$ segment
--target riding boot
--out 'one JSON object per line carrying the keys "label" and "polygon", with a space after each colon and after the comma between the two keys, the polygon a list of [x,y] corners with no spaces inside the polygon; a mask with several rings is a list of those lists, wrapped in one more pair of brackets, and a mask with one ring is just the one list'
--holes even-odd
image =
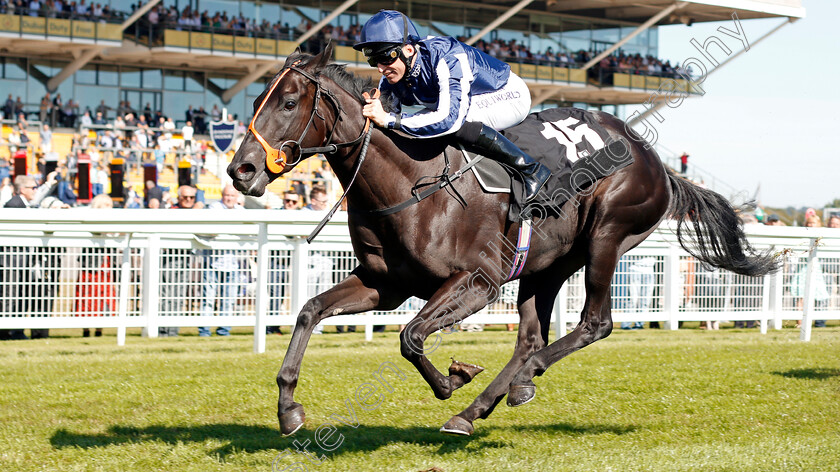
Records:
{"label": "riding boot", "polygon": [[524,152],[517,146],[496,130],[482,123],[469,122],[464,124],[463,132],[459,131],[456,135],[468,150],[485,156],[512,168],[519,172],[522,176],[526,194],[525,199],[526,203],[534,198],[551,175],[551,171]]}

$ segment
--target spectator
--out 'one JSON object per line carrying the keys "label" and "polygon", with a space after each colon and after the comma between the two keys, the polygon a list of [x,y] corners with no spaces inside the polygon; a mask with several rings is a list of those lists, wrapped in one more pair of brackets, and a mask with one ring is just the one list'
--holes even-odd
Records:
{"label": "spectator", "polygon": [[765,218],[765,222],[764,224],[768,226],[785,226],[785,224],[780,220],[779,216],[775,214],[772,214]]}
{"label": "spectator", "polygon": [[[104,124],[108,119],[108,111],[114,109],[105,104],[105,100],[101,100],[100,104],[96,108],[97,115],[101,114],[101,119],[106,121],[102,123],[96,123],[99,124]],[[99,118],[99,116],[96,117]]]}
{"label": "spectator", "polygon": [[12,186],[11,177],[7,176],[2,179],[2,183],[0,183],[0,207],[3,207],[13,197],[14,193],[13,184]]}
{"label": "spectator", "polygon": [[[191,275],[189,269],[191,265],[191,255],[189,251],[177,249],[164,249],[161,255],[161,281],[160,298],[162,315],[180,315],[183,311],[185,302],[187,298]],[[197,189],[188,185],[183,185],[178,188],[178,202],[171,208],[188,209],[194,209]],[[179,335],[179,327],[159,326],[159,337],[175,337]]]}
{"label": "spectator", "polygon": [[681,168],[680,173],[684,175],[687,173],[688,163],[689,154],[684,152],[681,154],[680,159]]}
{"label": "spectator", "polygon": [[24,113],[24,104],[20,96],[16,97],[14,115],[16,116],[23,117]]}
{"label": "spectator", "polygon": [[[242,275],[247,265],[245,259],[236,256],[236,252],[232,250],[218,250],[211,249],[202,251],[204,265],[202,275],[202,293],[201,316],[213,316],[216,297],[218,293],[219,315],[224,316],[234,316],[234,310],[241,287]],[[227,184],[223,189],[221,202],[210,203],[209,208],[213,210],[244,209],[237,202],[239,194],[231,184]],[[219,336],[229,336],[231,327],[227,327],[218,327],[215,333]],[[211,334],[208,327],[199,327],[199,336],[208,338]]]}
{"label": "spectator", "polygon": [[93,119],[91,118],[90,111],[86,110],[80,120],[80,132],[84,134],[88,132],[88,131],[94,123]]}
{"label": "spectator", "polygon": [[62,124],[64,121],[64,103],[60,93],[57,93],[52,102],[50,121],[53,126],[56,126],[56,123]]}
{"label": "spectator", "polygon": [[[828,287],[822,267],[819,258],[814,258],[813,278],[815,286],[814,292],[814,304],[817,309],[824,308],[827,304],[830,298]],[[805,281],[807,273],[807,263],[799,262],[799,269],[794,277],[792,295],[798,298],[797,307],[800,310],[804,310],[805,287]],[[806,211],[805,227],[816,228],[822,227],[822,223],[820,218],[814,209],[810,208]],[[814,320],[814,327],[818,328],[825,327],[825,320]],[[801,326],[801,320],[797,320],[797,328]]]}
{"label": "spectator", "polygon": [[165,204],[169,203],[164,195],[164,190],[150,180],[146,180],[146,193],[145,197],[146,203],[146,208],[164,208]]}
{"label": "spectator", "polygon": [[4,118],[9,119],[14,116],[14,105],[15,103],[12,94],[10,93],[7,99],[4,104],[3,109],[3,114]]}
{"label": "spectator", "polygon": [[183,149],[187,153],[191,154],[193,151],[193,143],[194,129],[192,125],[192,122],[188,120],[185,125],[182,129],[182,135],[184,143]]}
{"label": "spectator", "polygon": [[[269,282],[269,290],[270,298],[269,313],[272,315],[281,315],[281,306],[285,305],[288,310],[288,300],[289,268],[291,264],[289,257],[281,254],[270,259]],[[292,191],[285,191],[283,199],[283,210],[300,210],[300,196]],[[278,326],[268,326],[265,331],[269,334],[283,334]]]}
{"label": "spectator", "polygon": [[834,214],[829,217],[827,228],[840,228],[840,214]]}
{"label": "spectator", "polygon": [[307,210],[322,211],[327,211],[329,202],[326,189],[323,185],[314,185],[311,190],[309,195],[310,199],[310,203],[303,208]]}
{"label": "spectator", "polygon": [[[37,269],[45,267],[60,267],[59,259],[43,260],[51,254],[38,248],[21,248],[15,251],[8,251],[0,261],[0,298],[3,302],[2,308],[5,313],[14,316],[23,313],[39,313],[45,317],[51,310],[51,306],[55,293],[57,277],[53,281],[51,278],[57,275],[56,271]],[[3,207],[8,208],[37,208],[47,192],[54,185],[55,172],[49,175],[54,184],[39,187],[31,175],[18,175],[14,181],[15,194]],[[28,339],[23,330],[0,330],[0,340],[17,340]],[[32,330],[32,338],[48,337],[48,330]]]}
{"label": "spectator", "polygon": [[[52,120],[51,111],[52,113],[52,105],[49,93],[46,93],[44,97],[43,96],[39,105],[39,119],[42,123],[46,123],[48,117]],[[18,96],[18,100],[20,99]]]}
{"label": "spectator", "polygon": [[286,191],[284,194],[283,209],[288,210],[296,210],[300,209],[299,202],[300,202],[300,198],[298,194],[291,191]]}
{"label": "spectator", "polygon": [[43,123],[40,131],[39,132],[39,148],[42,153],[48,153],[52,152],[53,140],[53,136],[50,127],[47,123]]}
{"label": "spectator", "polygon": [[[313,251],[309,258],[307,283],[308,289],[308,297],[311,298],[331,288],[332,284],[333,261],[322,253],[318,251]],[[322,211],[326,211],[328,206],[328,199],[326,190],[323,186],[315,185],[310,192],[310,204],[304,207],[305,210]],[[315,334],[321,334],[324,328],[319,324],[312,333]]]}
{"label": "spectator", "polygon": [[[118,308],[117,301],[117,290],[114,284],[116,277],[116,262],[106,247],[88,246],[83,248],[78,260],[80,269],[75,289],[75,299],[74,310],[77,316],[113,316]],[[94,197],[91,202],[90,208],[99,209],[108,209],[113,208],[113,200],[107,195],[101,194]],[[102,336],[102,328],[95,328],[94,336],[98,337]],[[90,337],[90,329],[83,328],[83,337]]]}
{"label": "spectator", "polygon": [[[635,257],[629,268],[629,297],[630,311],[637,314],[642,317],[649,315],[650,308],[653,294],[655,273],[654,272],[654,267],[656,263],[656,258],[652,256],[647,256],[643,257]],[[634,321],[629,329],[643,329],[644,325],[643,321]],[[624,329],[624,322],[621,327]]]}
{"label": "spectator", "polygon": [[[96,168],[93,173],[92,186],[92,195],[95,197],[101,194],[104,194],[107,183],[108,183],[109,177],[106,167],[103,162],[99,162]],[[111,203],[111,207],[113,207],[113,200]]]}

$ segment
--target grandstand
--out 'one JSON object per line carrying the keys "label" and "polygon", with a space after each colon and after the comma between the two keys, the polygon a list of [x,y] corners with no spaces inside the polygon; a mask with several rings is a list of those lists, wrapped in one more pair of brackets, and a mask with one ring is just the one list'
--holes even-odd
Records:
{"label": "grandstand", "polygon": [[[710,0],[706,1],[610,0],[483,1],[417,0],[399,3],[361,0],[333,1],[287,1],[153,0],[143,3],[120,0],[69,10],[70,2],[34,1],[20,8],[13,2],[0,1],[0,105],[10,96],[21,103],[4,109],[2,137],[8,139],[20,111],[28,121],[28,133],[33,141],[26,163],[30,172],[36,172],[37,131],[41,120],[55,121],[55,114],[42,113],[41,100],[48,93],[77,103],[64,106],[59,114],[77,118],[60,122],[75,127],[56,129],[53,149],[61,160],[70,154],[87,151],[82,139],[73,137],[84,110],[94,112],[102,105],[109,121],[115,112],[148,109],[175,120],[174,144],[160,177],[163,185],[177,186],[176,171],[181,158],[178,132],[186,121],[185,112],[191,106],[199,116],[224,107],[242,123],[250,119],[253,101],[262,91],[265,83],[296,47],[317,52],[328,39],[338,42],[334,58],[355,73],[373,77],[376,73],[351,46],[360,25],[381,8],[399,8],[411,17],[424,35],[452,35],[501,57],[529,84],[534,107],[573,106],[602,109],[622,117],[622,105],[647,103],[650,111],[663,104],[665,98],[651,93],[667,83],[692,97],[702,96],[693,83],[699,71],[681,67],[675,59],[658,57],[658,26],[730,20],[734,11],[740,19],[775,18],[792,21],[805,15],[800,0]],[[217,196],[224,165],[207,166],[197,183],[211,199]],[[128,175],[131,186],[140,189],[143,180],[139,164]],[[286,178],[269,187],[277,193],[292,184]],[[306,168],[295,177],[307,181],[313,169]],[[9,147],[1,142],[0,157],[10,157]],[[88,140],[96,142],[95,128],[87,129]]]}

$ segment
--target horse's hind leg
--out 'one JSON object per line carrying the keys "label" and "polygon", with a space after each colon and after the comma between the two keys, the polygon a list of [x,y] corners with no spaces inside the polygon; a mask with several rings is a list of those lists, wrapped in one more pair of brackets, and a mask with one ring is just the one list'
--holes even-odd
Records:
{"label": "horse's hind leg", "polygon": [[473,432],[473,421],[478,418],[486,419],[508,391],[510,383],[517,371],[525,362],[530,354],[545,346],[553,303],[561,284],[554,280],[553,286],[535,287],[535,282],[540,279],[545,280],[550,278],[541,273],[539,278],[533,277],[520,281],[518,309],[520,318],[517,340],[512,358],[479,396],[465,410],[453,417],[441,428],[442,432],[451,434],[468,435]]}
{"label": "horse's hind leg", "polygon": [[483,368],[454,361],[449,370],[449,376],[443,376],[425,356],[435,350],[442,341],[438,333],[432,346],[426,347],[425,342],[429,335],[439,330],[450,327],[484,307],[490,301],[495,298],[494,293],[495,287],[490,284],[481,272],[469,272],[463,271],[456,274],[446,281],[430,299],[417,316],[408,323],[400,336],[402,356],[412,363],[431,387],[436,397],[441,400],[449,398],[454,390],[471,381],[474,376],[481,372]]}
{"label": "horse's hind leg", "polygon": [[586,295],[580,323],[571,333],[538,351],[533,354],[518,371],[511,382],[507,400],[508,406],[517,406],[528,402],[535,396],[536,388],[531,379],[544,373],[551,365],[572,353],[600,339],[607,337],[612,331],[612,325],[610,302],[610,290],[611,280],[620,255],[619,246],[614,240],[590,244],[584,279]]}
{"label": "horse's hind leg", "polygon": [[358,267],[352,274],[335,286],[309,300],[299,314],[286,355],[276,380],[279,388],[278,414],[282,435],[294,434],[303,424],[305,417],[303,406],[294,401],[294,391],[298,381],[303,355],[314,327],[322,320],[331,316],[342,314],[352,314],[377,309],[391,310],[399,305],[404,299],[380,300],[380,294],[384,291],[365,283],[365,271]]}

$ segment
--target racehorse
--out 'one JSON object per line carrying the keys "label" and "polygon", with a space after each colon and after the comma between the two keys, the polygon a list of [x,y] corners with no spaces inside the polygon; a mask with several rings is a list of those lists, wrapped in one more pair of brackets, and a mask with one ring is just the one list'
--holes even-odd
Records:
{"label": "racehorse", "polygon": [[[414,365],[439,399],[446,399],[483,369],[479,366],[453,361],[446,376],[425,357],[427,337],[470,316],[494,300],[506,278],[520,223],[508,219],[509,195],[484,193],[474,177],[463,176],[419,202],[386,215],[383,211],[411,198],[411,188],[421,177],[450,168],[455,172],[467,165],[446,139],[419,140],[374,127],[361,116],[371,81],[353,76],[343,66],[329,63],[332,47],[315,56],[295,52],[254,103],[255,113],[247,134],[227,170],[238,191],[261,196],[267,184],[315,153],[323,153],[347,193],[349,232],[359,265],[341,283],[309,300],[299,314],[285,358],[277,376],[279,390],[278,417],[283,435],[295,433],[305,422],[304,408],[293,400],[303,355],[314,327],[326,317],[376,310],[393,310],[412,295],[428,301],[400,334],[401,354]],[[591,112],[612,138],[624,142],[634,162],[616,171],[563,204],[558,213],[535,212],[533,224],[540,234],[532,238],[527,262],[519,275],[519,328],[513,357],[474,402],[440,428],[443,432],[470,435],[476,418],[486,418],[506,394],[510,406],[522,405],[535,397],[536,387],[532,379],[569,354],[611,334],[610,283],[620,256],[649,236],[666,217],[676,220],[679,243],[698,259],[710,265],[748,275],[763,275],[778,266],[769,253],[756,253],[747,242],[735,209],[720,195],[701,188],[667,171],[654,151],[622,121],[607,113]],[[585,267],[585,301],[578,326],[569,334],[550,344],[548,338],[552,306],[562,284],[581,267]]]}

